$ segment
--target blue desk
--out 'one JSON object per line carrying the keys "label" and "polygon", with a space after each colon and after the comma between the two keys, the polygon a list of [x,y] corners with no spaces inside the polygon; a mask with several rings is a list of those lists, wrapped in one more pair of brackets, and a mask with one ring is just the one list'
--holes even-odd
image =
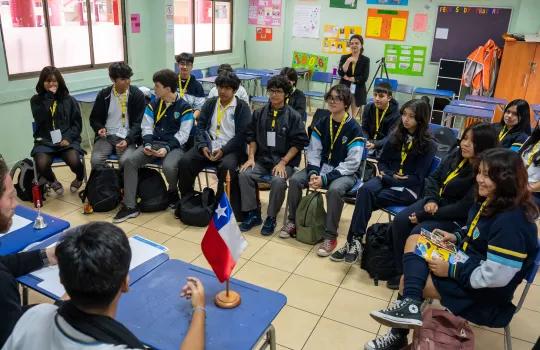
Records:
{"label": "blue desk", "polygon": [[497,107],[497,105],[483,102],[479,102],[466,100],[452,100],[449,105],[452,105],[471,108],[477,108],[482,109],[489,110],[494,112]]}
{"label": "blue desk", "polygon": [[454,92],[449,90],[442,90],[426,88],[418,87],[414,90],[413,96],[418,95],[425,95],[442,98],[447,98],[445,99],[452,100],[454,97]]}
{"label": "blue desk", "polygon": [[540,104],[533,104],[535,105],[531,105],[531,107],[533,111],[535,118],[537,121],[540,120]]}
{"label": "blue desk", "polygon": [[242,301],[238,308],[227,310],[216,307],[213,300],[216,293],[224,289],[224,285],[218,282],[213,272],[178,260],[169,260],[138,281],[120,300],[116,319],[121,322],[137,336],[145,344],[161,350],[178,349],[187,332],[191,316],[191,302],[180,297],[179,293],[188,275],[200,278],[205,287],[207,316],[206,321],[206,349],[211,350],[236,349],[234,350],[252,349],[260,338],[266,334],[269,342],[275,344],[275,333],[271,323],[286,303],[286,298],[283,294],[233,279],[230,287],[241,294]]}
{"label": "blue desk", "polygon": [[456,117],[472,117],[476,118],[485,119],[484,122],[490,123],[494,115],[494,110],[485,109],[472,107],[468,107],[450,104],[444,107],[443,116],[441,124],[445,124],[449,127],[453,127],[455,120],[450,121],[450,117],[447,115],[450,114]]}
{"label": "blue desk", "polygon": [[497,105],[504,107],[508,102],[506,99],[491,97],[487,96],[473,95],[466,95],[465,98],[466,101],[479,102],[492,104]]}
{"label": "blue desk", "polygon": [[78,103],[94,103],[96,99],[98,93],[101,89],[101,88],[98,90],[87,92],[74,94],[72,95]]}
{"label": "blue desk", "polygon": [[62,220],[46,214],[42,214],[48,226],[46,228],[39,230],[35,230],[33,227],[33,223],[37,215],[37,211],[18,204],[14,213],[31,221],[32,223],[20,229],[5,235],[0,238],[0,255],[5,255],[22,251],[24,248],[33,243],[39,242],[67,229],[71,225],[66,221]]}
{"label": "blue desk", "polygon": [[246,75],[259,76],[257,77],[268,75],[273,75],[275,72],[273,70],[267,69],[255,69],[243,68],[239,68],[234,70],[237,75],[242,74]]}

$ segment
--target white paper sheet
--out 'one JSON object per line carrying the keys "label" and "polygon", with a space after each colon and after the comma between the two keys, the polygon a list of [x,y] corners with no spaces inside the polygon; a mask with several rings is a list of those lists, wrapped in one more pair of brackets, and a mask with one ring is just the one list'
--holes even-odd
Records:
{"label": "white paper sheet", "polygon": [[438,27],[440,28],[436,28],[436,32],[435,37],[437,39],[441,39],[446,40],[448,37],[449,28],[442,28]]}
{"label": "white paper sheet", "polygon": [[319,38],[320,18],[321,6],[299,5],[295,6],[295,10],[293,28],[293,36],[296,37],[315,38]]}
{"label": "white paper sheet", "polygon": [[[5,234],[15,231],[24,227],[32,223],[32,221],[30,220],[15,214],[12,218],[12,223],[11,227],[7,233]],[[0,237],[2,236],[0,233]]]}

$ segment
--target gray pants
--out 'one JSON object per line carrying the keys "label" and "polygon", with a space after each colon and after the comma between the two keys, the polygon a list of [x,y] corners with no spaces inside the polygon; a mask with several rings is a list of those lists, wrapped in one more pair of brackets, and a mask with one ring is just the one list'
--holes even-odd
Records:
{"label": "gray pants", "polygon": [[[276,217],[284,201],[287,185],[286,179],[276,176],[271,176],[271,170],[269,171],[258,163],[256,163],[254,167],[239,173],[239,180],[241,199],[241,207],[243,212],[245,212],[257,209],[259,202],[258,204],[256,196],[257,186],[257,182],[267,182],[271,184],[269,202],[267,212],[267,216],[272,217]],[[289,178],[294,171],[292,167],[286,166],[287,177]],[[270,179],[263,179],[262,176],[270,176]]]}
{"label": "gray pants", "polygon": [[[326,194],[327,204],[327,212],[325,226],[325,231],[323,234],[323,239],[336,239],[338,227],[344,203],[342,198],[348,190],[349,190],[354,186],[355,180],[355,176],[343,176],[331,182]],[[302,190],[308,187],[309,179],[305,169],[294,174],[289,181],[288,204],[289,211],[288,218],[290,222],[295,222],[295,217],[297,208],[302,197]]]}
{"label": "gray pants", "polygon": [[[147,164],[153,161],[157,157],[144,155],[144,147],[140,146],[126,157],[124,164],[124,205],[130,208],[135,208],[136,204],[136,197],[138,181],[138,169]],[[163,172],[168,183],[168,191],[178,191],[178,165],[184,153],[181,149],[177,148],[169,152],[163,160],[162,166]]]}
{"label": "gray pants", "polygon": [[105,138],[99,138],[95,141],[91,157],[91,164],[92,168],[104,165],[108,157],[113,153],[119,156],[119,163],[120,167],[122,167],[128,155],[136,149],[135,145],[130,145],[122,152],[118,152],[115,147],[118,142],[122,141],[122,139],[116,136],[110,135]]}

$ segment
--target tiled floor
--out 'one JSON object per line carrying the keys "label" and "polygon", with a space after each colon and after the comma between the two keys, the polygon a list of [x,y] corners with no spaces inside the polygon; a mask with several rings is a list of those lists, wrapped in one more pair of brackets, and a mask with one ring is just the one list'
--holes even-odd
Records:
{"label": "tiled floor", "polygon": [[[245,235],[249,245],[235,268],[234,277],[283,293],[288,297],[288,303],[274,322],[277,335],[278,349],[362,349],[364,342],[387,330],[369,318],[369,311],[384,307],[395,298],[395,293],[385,287],[383,283],[376,287],[359,265],[349,266],[316,256],[313,246],[309,246],[290,239],[285,241],[276,236],[264,237],[255,229]],[[171,211],[161,213],[143,214],[120,225],[128,235],[138,234],[167,246],[171,257],[183,260],[207,268],[208,264],[201,252],[200,243],[205,229],[186,226],[174,218]],[[512,322],[513,345],[516,350],[531,349],[540,333],[540,277],[532,287],[524,307]],[[68,193],[58,199],[48,198],[43,211],[70,221],[73,226],[96,220],[111,221],[114,212],[94,214],[88,216],[81,214],[81,203],[76,195]],[[503,350],[502,330],[474,327],[477,349]],[[346,204],[341,218],[339,241],[343,243],[354,207]],[[59,168],[55,170],[67,189],[72,176],[67,168]],[[380,212],[375,212],[371,222],[384,221],[388,217]],[[261,192],[264,214],[269,192]],[[31,301],[35,302],[47,300],[32,292]],[[282,222],[282,212],[277,223]]]}

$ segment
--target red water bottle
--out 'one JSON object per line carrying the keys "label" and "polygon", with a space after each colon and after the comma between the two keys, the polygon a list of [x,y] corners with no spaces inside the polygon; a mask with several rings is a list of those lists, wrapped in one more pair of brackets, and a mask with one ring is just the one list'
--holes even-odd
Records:
{"label": "red water bottle", "polygon": [[32,185],[32,197],[34,205],[37,208],[41,208],[42,206],[42,198],[41,189],[38,183],[37,182],[33,182]]}

